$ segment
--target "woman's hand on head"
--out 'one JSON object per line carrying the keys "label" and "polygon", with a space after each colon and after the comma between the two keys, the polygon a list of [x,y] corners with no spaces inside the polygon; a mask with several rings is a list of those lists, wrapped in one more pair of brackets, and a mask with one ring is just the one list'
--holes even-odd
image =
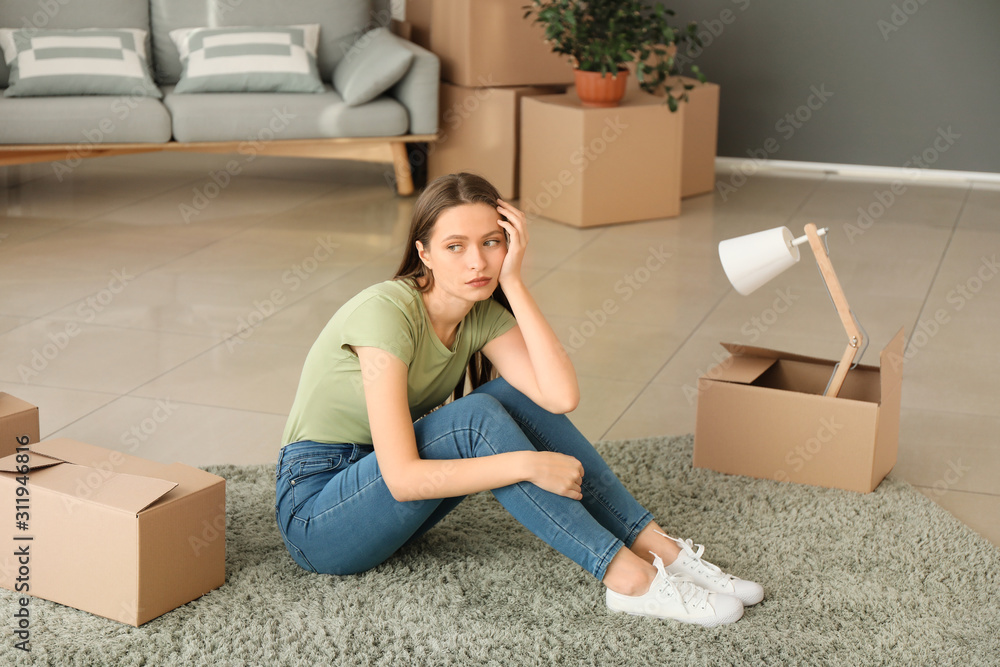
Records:
{"label": "woman's hand on head", "polygon": [[528,481],[545,490],[575,500],[582,500],[582,482],[584,471],[582,464],[574,457],[555,452],[543,451],[525,452],[531,456]]}
{"label": "woman's hand on head", "polygon": [[528,240],[526,218],[524,213],[503,200],[498,200],[497,212],[506,219],[497,220],[501,227],[507,232],[508,240],[507,254],[504,260],[500,271],[499,280],[501,286],[521,281],[521,265]]}

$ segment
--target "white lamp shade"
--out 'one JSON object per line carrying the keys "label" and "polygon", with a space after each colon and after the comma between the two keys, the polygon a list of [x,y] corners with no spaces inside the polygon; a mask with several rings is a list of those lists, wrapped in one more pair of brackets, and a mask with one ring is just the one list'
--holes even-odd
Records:
{"label": "white lamp shade", "polygon": [[794,238],[788,227],[779,227],[722,241],[719,245],[719,254],[725,273],[736,290],[745,297],[796,263],[800,257],[799,248],[791,244]]}

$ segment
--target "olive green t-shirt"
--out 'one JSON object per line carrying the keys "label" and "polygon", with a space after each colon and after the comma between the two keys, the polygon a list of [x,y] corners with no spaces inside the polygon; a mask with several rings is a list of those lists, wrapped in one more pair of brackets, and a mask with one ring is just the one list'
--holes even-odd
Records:
{"label": "olive green t-shirt", "polygon": [[511,329],[516,322],[512,314],[492,298],[478,302],[460,323],[451,349],[446,348],[434,331],[419,293],[408,280],[389,280],[367,288],[344,304],[333,316],[320,334],[307,355],[298,388],[282,440],[282,445],[305,440],[328,443],[348,443],[371,444],[372,440],[359,361],[351,346],[369,346],[384,350],[402,360],[408,368],[407,389],[411,417],[415,421],[443,403],[452,393],[471,357],[489,341]]}

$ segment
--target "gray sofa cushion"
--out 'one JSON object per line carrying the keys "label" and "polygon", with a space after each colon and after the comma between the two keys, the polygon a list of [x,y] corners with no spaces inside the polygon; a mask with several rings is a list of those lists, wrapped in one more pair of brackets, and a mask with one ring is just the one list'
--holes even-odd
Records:
{"label": "gray sofa cushion", "polygon": [[157,82],[162,85],[177,83],[182,70],[177,49],[169,35],[170,31],[181,28],[240,26],[268,26],[320,23],[320,40],[317,58],[321,79],[329,83],[334,68],[372,17],[370,1],[366,0],[349,1],[337,0],[288,0],[260,2],[247,2],[239,0],[150,0],[152,19],[152,41]]}
{"label": "gray sofa cushion", "polygon": [[410,134],[433,134],[437,132],[439,119],[438,111],[439,103],[438,97],[440,74],[440,61],[436,55],[412,42],[397,40],[416,55],[404,78],[386,93],[402,103],[408,109],[410,122],[409,129]]}
{"label": "gray sofa cushion", "polygon": [[91,146],[112,143],[152,142],[161,143],[169,141],[171,136],[171,118],[161,101],[147,97],[81,96],[70,100],[63,98],[0,98],[0,144],[77,144],[81,152]]}
{"label": "gray sofa cushion", "polygon": [[172,87],[164,87],[164,101],[173,118],[174,138],[179,142],[234,141],[247,142],[247,150],[256,141],[346,137],[395,136],[407,133],[409,119],[406,108],[394,99],[383,96],[361,107],[349,107],[328,84],[324,93],[306,95],[291,93],[201,93],[196,95],[174,94]]}
{"label": "gray sofa cushion", "polygon": [[333,71],[333,85],[351,107],[366,103],[384,92],[399,81],[409,68],[414,58],[414,53],[399,43],[398,39],[385,28],[380,27],[368,32],[359,39]]}
{"label": "gray sofa cushion", "polygon": [[[148,0],[127,0],[88,2],[73,0],[0,0],[0,27],[10,28],[65,29],[92,28],[135,28],[150,31]],[[0,58],[0,88],[8,86],[9,68]]]}

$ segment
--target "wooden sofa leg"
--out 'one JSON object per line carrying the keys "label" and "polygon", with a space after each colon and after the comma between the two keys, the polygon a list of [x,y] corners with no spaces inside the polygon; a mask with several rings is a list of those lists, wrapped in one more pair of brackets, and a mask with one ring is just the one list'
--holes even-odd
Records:
{"label": "wooden sofa leg", "polygon": [[393,142],[391,145],[396,181],[396,185],[397,193],[402,196],[407,196],[412,195],[414,191],[414,187],[406,144],[403,142]]}

